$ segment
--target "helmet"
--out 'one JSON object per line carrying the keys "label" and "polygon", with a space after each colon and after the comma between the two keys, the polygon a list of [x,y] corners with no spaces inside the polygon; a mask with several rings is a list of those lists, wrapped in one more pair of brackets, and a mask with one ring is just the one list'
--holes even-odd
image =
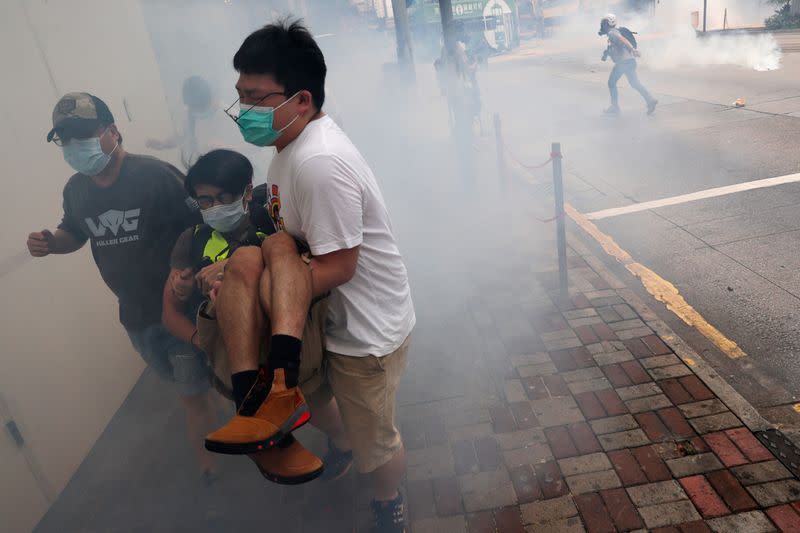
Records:
{"label": "helmet", "polygon": [[615,14],[607,14],[601,19],[600,26],[600,30],[598,31],[598,35],[606,35],[611,28],[615,28],[617,24],[617,20]]}
{"label": "helmet", "polygon": [[617,19],[615,15],[613,14],[606,14],[601,20],[601,24],[605,21],[609,27],[614,28],[612,27],[616,27],[617,23]]}

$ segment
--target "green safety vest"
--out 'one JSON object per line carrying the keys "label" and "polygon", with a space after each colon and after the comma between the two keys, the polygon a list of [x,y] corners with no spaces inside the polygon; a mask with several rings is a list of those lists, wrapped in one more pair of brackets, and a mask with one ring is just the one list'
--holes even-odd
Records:
{"label": "green safety vest", "polygon": [[[207,257],[210,261],[215,262],[229,258],[232,253],[240,246],[244,244],[250,244],[237,241],[232,243],[227,240],[224,235],[205,224],[195,225],[194,235],[191,250],[191,259],[193,267],[197,268]],[[268,235],[260,231],[255,231],[256,236],[262,241]]]}

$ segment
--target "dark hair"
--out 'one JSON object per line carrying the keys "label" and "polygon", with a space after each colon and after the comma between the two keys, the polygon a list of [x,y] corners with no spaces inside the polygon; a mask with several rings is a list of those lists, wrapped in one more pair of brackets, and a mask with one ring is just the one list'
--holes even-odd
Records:
{"label": "dark hair", "polygon": [[182,97],[184,104],[193,109],[207,109],[211,104],[213,99],[211,87],[208,81],[199,76],[192,76],[185,79],[182,86]]}
{"label": "dark hair", "polygon": [[283,86],[288,97],[303,89],[311,92],[316,109],[321,111],[325,98],[325,80],[327,69],[324,56],[308,29],[299,21],[283,20],[266,26],[254,32],[247,37],[233,58],[233,66],[237,72],[245,74],[262,74],[271,75],[277,83]]}
{"label": "dark hair", "polygon": [[217,186],[225,192],[236,194],[240,194],[252,183],[253,173],[253,167],[249,160],[241,154],[232,150],[218,149],[209,152],[200,157],[189,170],[183,185],[191,197],[196,197],[195,186],[202,184]]}

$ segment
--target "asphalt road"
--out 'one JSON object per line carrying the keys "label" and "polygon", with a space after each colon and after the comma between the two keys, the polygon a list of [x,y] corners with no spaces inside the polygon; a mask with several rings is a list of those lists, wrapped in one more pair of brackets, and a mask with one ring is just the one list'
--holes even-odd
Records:
{"label": "asphalt road", "polygon": [[[795,82],[800,72],[800,54],[785,53],[780,71],[758,72],[735,66],[702,65],[665,67],[643,64],[639,76],[661,102],[655,116],[645,117],[642,99],[621,81],[621,117],[605,117],[601,111],[607,104],[606,78],[611,65],[599,62],[602,42],[596,48],[541,55],[528,53],[496,62],[482,77],[485,105],[501,114],[507,144],[519,159],[531,164],[545,160],[551,140],[563,142],[567,175],[567,201],[584,213],[800,172],[800,89]],[[773,421],[796,425],[797,413],[790,407],[800,396],[800,335],[797,327],[800,296],[800,184],[793,183],[597,220],[597,225],[639,261],[676,286],[690,305],[749,355],[733,361],[659,305],[663,315],[752,403]],[[779,36],[790,51],[797,36]],[[745,98],[745,108],[731,107],[736,98]],[[625,279],[640,289],[641,285],[628,275]]]}

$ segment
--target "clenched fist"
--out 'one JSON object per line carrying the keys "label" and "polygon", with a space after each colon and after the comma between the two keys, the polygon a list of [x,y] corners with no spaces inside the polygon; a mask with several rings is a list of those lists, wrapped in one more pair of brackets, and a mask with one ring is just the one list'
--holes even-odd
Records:
{"label": "clenched fist", "polygon": [[53,252],[52,245],[55,238],[50,230],[45,229],[40,232],[35,232],[28,235],[27,246],[30,253],[33,257],[43,257],[48,255]]}

